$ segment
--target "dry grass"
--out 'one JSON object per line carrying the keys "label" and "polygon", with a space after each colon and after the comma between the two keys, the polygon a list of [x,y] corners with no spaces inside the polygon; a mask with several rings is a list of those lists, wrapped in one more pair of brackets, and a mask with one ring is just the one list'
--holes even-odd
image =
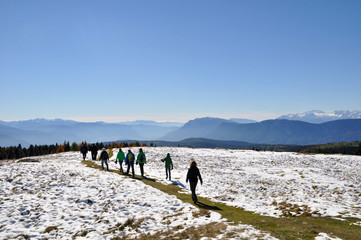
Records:
{"label": "dry grass", "polygon": [[30,240],[31,239],[29,235],[25,234],[20,234],[15,237],[10,239],[21,239]]}
{"label": "dry grass", "polygon": [[145,218],[135,219],[135,217],[127,219],[124,223],[118,223],[113,227],[109,229],[108,230],[108,231],[103,234],[114,234],[118,232],[123,232],[126,228],[135,229],[135,230],[145,221],[154,218]]}
{"label": "dry grass", "polygon": [[200,209],[197,211],[192,212],[192,214],[194,218],[198,218],[204,216],[210,216],[210,211],[205,209]]}
{"label": "dry grass", "polygon": [[72,238],[74,240],[78,237],[84,237],[90,232],[86,230],[82,230],[84,231],[80,231],[75,234]]}
{"label": "dry grass", "polygon": [[[177,226],[169,229],[165,231],[160,231],[152,235],[148,234],[142,234],[137,237],[131,239],[140,240],[145,240],[143,239],[152,240],[161,240],[159,239],[176,240],[186,239],[193,240],[199,240],[203,238],[214,238],[226,230],[227,226],[223,223],[210,223],[205,225],[197,227],[193,226],[185,229],[181,226]],[[117,237],[111,240],[122,240],[129,239],[129,236],[124,236],[122,237]]]}
{"label": "dry grass", "polygon": [[306,216],[320,216],[320,213],[317,211],[312,211],[309,206],[305,205],[291,204],[292,203],[282,202],[279,203],[275,201],[271,204],[274,206],[276,206],[276,210],[281,210],[282,212],[282,216],[287,217]]}
{"label": "dry grass", "polygon": [[56,226],[50,226],[46,228],[43,233],[48,233],[54,230],[58,230],[58,227]]}

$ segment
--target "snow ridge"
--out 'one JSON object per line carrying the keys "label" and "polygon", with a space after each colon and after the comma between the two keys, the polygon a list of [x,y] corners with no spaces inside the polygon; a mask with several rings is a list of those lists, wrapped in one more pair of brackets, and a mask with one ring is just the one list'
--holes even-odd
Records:
{"label": "snow ridge", "polygon": [[337,120],[346,119],[360,119],[361,117],[361,111],[353,110],[354,111],[344,110],[339,110],[331,112],[326,112],[319,110],[313,110],[307,112],[299,113],[284,115],[278,118],[279,119],[297,120],[302,121],[313,123],[320,123]]}

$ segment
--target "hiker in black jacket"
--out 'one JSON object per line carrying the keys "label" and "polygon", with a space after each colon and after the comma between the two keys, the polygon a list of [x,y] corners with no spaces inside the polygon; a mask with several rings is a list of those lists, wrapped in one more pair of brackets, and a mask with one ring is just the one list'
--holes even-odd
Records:
{"label": "hiker in black jacket", "polygon": [[107,169],[107,171],[109,171],[108,164],[109,156],[105,148],[103,148],[100,156],[101,164],[103,171],[104,169],[104,164],[106,165]]}
{"label": "hiker in black jacket", "polygon": [[98,149],[97,148],[95,144],[93,144],[90,148],[91,153],[92,157],[92,161],[93,159],[95,162],[96,158]]}
{"label": "hiker in black jacket", "polygon": [[88,150],[88,148],[84,143],[83,145],[80,149],[80,151],[83,156],[83,160],[85,161]]}
{"label": "hiker in black jacket", "polygon": [[197,163],[194,161],[192,161],[190,165],[190,167],[187,174],[186,182],[190,181],[190,188],[192,192],[192,199],[194,203],[196,203],[198,202],[196,194],[196,188],[198,181],[198,177],[202,185],[203,183],[198,167],[197,169]]}

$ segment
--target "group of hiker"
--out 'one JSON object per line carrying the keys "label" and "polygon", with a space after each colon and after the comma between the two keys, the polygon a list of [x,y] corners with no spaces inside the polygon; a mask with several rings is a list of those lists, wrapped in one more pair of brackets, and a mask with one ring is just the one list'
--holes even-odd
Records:
{"label": "group of hiker", "polygon": [[140,168],[141,176],[144,177],[144,164],[146,164],[146,157],[141,147],[137,156],[137,158],[135,161],[135,156],[133,152],[129,149],[127,154],[125,157],[125,153],[120,148],[116,158],[115,163],[119,162],[120,166],[120,170],[124,175],[124,173],[122,166],[124,160],[125,164],[126,166],[127,164],[127,169],[126,174],[128,175],[131,167],[132,171],[132,175],[134,179],[135,176],[134,167],[134,162],[137,166],[139,163]]}
{"label": "group of hiker", "polygon": [[[94,143],[93,145],[90,146],[89,151],[91,151],[92,159],[92,160],[96,160],[96,158],[98,150]],[[88,150],[88,148],[84,143],[80,149],[80,151],[83,156],[83,160],[85,160]]]}
{"label": "group of hiker", "polygon": [[[135,154],[129,149],[127,154],[124,153],[121,148],[120,148],[115,160],[115,164],[119,162],[120,168],[120,172],[124,175],[124,171],[122,166],[124,162],[127,167],[126,175],[130,175],[129,174],[130,169],[132,169],[132,177],[135,178],[134,163],[137,165],[139,164],[141,175],[144,179],[144,164],[146,164],[146,156],[141,147],[138,154],[136,159]],[[189,180],[192,196],[193,203],[197,203],[198,201],[196,194],[196,187],[199,179],[200,183],[203,184],[203,181],[199,170],[195,161],[192,161],[188,170],[186,178],[187,184]],[[171,157],[169,153],[167,153],[166,157],[160,160],[165,163],[166,179],[169,179],[171,182],[171,171],[173,168],[173,163]],[[108,160],[109,162],[109,156],[105,148],[103,148],[100,155],[101,165],[103,170],[105,170],[104,164],[109,172]],[[91,151],[92,155],[92,160],[96,160],[97,152],[95,145],[92,145],[89,150]],[[85,160],[87,151],[88,151],[87,146],[83,145],[80,150],[83,155],[83,160]]]}

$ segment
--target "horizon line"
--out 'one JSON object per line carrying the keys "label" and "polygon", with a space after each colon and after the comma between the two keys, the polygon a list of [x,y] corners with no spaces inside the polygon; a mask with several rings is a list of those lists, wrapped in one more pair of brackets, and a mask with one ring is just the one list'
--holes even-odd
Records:
{"label": "horizon line", "polygon": [[266,119],[258,121],[253,119],[243,118],[232,118],[212,117],[207,116],[203,117],[195,117],[195,118],[184,121],[161,120],[141,119],[132,120],[116,121],[117,120],[107,121],[105,120],[100,118],[96,118],[99,120],[94,119],[93,117],[89,118],[83,117],[85,118],[62,118],[58,117],[54,118],[39,117],[33,118],[14,120],[0,120],[0,121],[7,122],[18,122],[25,121],[44,120],[53,121],[57,120],[70,121],[85,123],[124,123],[143,122],[167,123],[180,123],[184,124],[188,122],[196,119],[207,118],[215,118],[228,120],[235,119],[241,119],[253,121],[258,122],[268,120],[273,120],[271,119]]}

